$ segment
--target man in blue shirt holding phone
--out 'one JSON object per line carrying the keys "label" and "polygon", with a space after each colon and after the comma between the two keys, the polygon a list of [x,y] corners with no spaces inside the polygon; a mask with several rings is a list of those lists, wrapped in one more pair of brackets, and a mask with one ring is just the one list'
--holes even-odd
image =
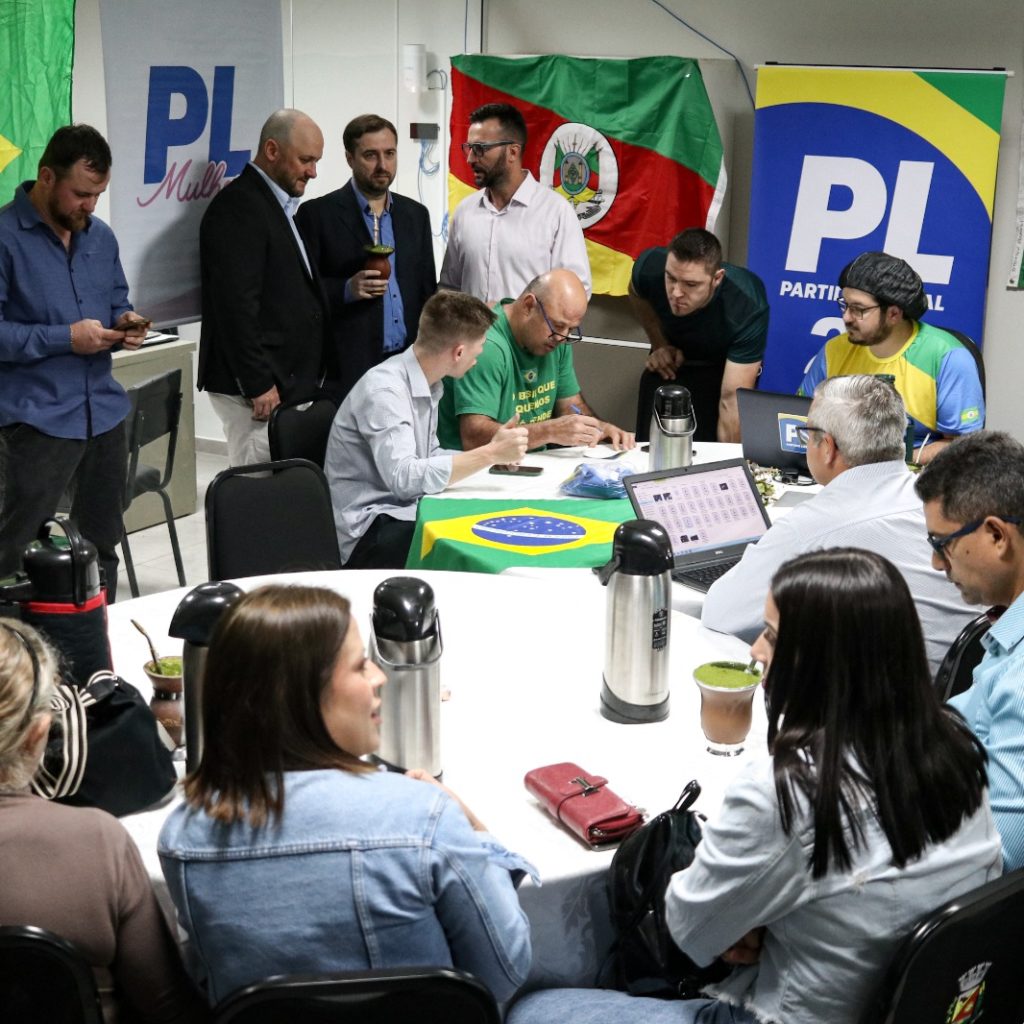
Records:
{"label": "man in blue shirt holding phone", "polygon": [[61,127],[50,140],[40,160],[37,180],[19,186],[12,201],[0,210],[0,468],[0,577],[20,569],[22,550],[36,536],[41,523],[54,514],[65,490],[73,491],[71,516],[85,537],[96,546],[111,601],[116,593],[118,557],[115,549],[123,534],[122,508],[127,468],[126,418],[131,404],[122,387],[113,379],[111,352],[115,346],[140,347],[149,322],[133,313],[114,235],[108,226],[92,214],[109,181],[112,160],[108,143],[87,124]]}

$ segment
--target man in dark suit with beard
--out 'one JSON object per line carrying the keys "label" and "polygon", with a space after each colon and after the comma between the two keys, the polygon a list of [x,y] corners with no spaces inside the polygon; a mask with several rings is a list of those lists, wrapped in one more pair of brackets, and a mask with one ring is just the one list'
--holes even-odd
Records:
{"label": "man in dark suit with beard", "polygon": [[[414,342],[422,306],[437,288],[429,214],[422,204],[390,191],[397,163],[397,133],[390,121],[369,113],[352,120],[342,133],[346,157],[353,176],[344,187],[303,204],[296,218],[309,255],[319,273],[329,300],[333,353],[339,376],[335,396],[340,402],[365,372]],[[390,276],[385,278],[379,270],[366,270],[367,247],[376,243],[390,248]]]}
{"label": "man in dark suit with beard", "polygon": [[292,217],[323,152],[323,136],[316,124],[301,111],[285,109],[272,114],[262,128],[257,156],[211,202],[200,225],[202,315],[198,387],[210,393],[211,403],[225,429],[231,466],[269,461],[267,419],[280,402],[310,397],[322,382],[325,365],[326,304],[321,286]]}

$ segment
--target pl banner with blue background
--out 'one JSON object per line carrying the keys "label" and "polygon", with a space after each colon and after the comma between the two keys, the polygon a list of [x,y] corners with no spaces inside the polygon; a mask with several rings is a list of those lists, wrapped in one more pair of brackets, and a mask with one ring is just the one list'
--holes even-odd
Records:
{"label": "pl banner with blue background", "polygon": [[114,159],[109,190],[111,217],[134,308],[165,326],[200,318],[198,240],[199,223],[213,195],[240,173],[256,150],[261,126],[270,113],[283,106],[284,88],[281,6],[279,0],[173,0],[100,0],[109,141]]}
{"label": "pl banner with blue background", "polygon": [[762,67],[758,73],[748,264],[765,282],[771,309],[769,336],[761,388],[793,393],[801,382],[806,365],[829,337],[844,330],[837,304],[839,271],[862,251],[881,250],[906,259],[922,277],[930,303],[925,322],[960,330],[981,343],[1005,73],[834,68]]}

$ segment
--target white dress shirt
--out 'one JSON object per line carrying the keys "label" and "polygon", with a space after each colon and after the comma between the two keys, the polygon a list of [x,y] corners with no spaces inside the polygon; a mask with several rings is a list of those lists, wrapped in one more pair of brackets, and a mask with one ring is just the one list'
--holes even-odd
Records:
{"label": "white dress shirt", "polygon": [[713,584],[705,599],[701,618],[704,626],[752,641],[763,627],[764,602],[774,573],[786,561],[804,552],[837,547],[856,547],[873,551],[893,563],[907,582],[922,624],[929,664],[933,675],[961,629],[983,609],[965,605],[953,584],[931,566],[931,548],[927,541],[923,507],[914,490],[914,475],[901,460],[852,467],[839,474],[815,496],[799,505],[778,521],[757,544],[748,546],[739,564]]}
{"label": "white dress shirt", "polygon": [[493,205],[485,188],[459,203],[451,222],[448,243],[440,275],[440,287],[463,291],[490,303],[506,298],[517,298],[535,277],[551,269],[562,267],[572,270],[580,277],[589,298],[591,291],[591,271],[582,229],[572,204],[549,188],[542,186],[529,172],[506,206],[499,210]]}
{"label": "white dress shirt", "polygon": [[415,520],[420,496],[442,492],[451,478],[453,452],[442,449],[437,440],[437,405],[444,388],[440,381],[430,387],[418,362],[413,346],[368,371],[348,394],[335,417],[329,437],[325,463],[342,561],[346,561],[376,516],[383,513],[404,520]]}

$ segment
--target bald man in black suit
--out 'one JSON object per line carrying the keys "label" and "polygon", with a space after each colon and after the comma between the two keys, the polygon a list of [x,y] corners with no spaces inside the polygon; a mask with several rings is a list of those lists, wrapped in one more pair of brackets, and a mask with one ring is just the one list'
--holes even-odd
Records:
{"label": "bald man in black suit", "polygon": [[293,220],[296,206],[323,153],[323,136],[316,124],[299,110],[279,110],[267,120],[261,133],[258,152],[249,165],[211,201],[200,226],[202,310],[198,387],[210,393],[211,402],[225,429],[231,466],[270,460],[266,421],[280,402],[309,397],[320,387],[325,371],[326,298]]}

